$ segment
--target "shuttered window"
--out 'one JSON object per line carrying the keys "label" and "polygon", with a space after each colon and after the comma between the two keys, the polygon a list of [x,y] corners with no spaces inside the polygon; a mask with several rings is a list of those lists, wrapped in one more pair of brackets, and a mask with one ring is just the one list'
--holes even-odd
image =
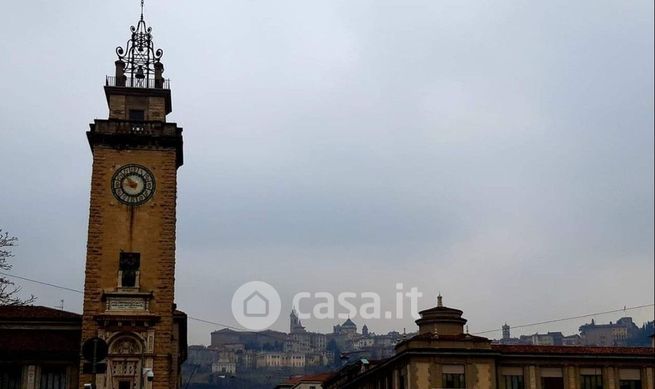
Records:
{"label": "shuttered window", "polygon": [[442,376],[442,387],[446,389],[457,389],[466,388],[465,378],[465,374],[459,374],[444,373]]}
{"label": "shuttered window", "polygon": [[602,375],[582,375],[581,378],[581,389],[603,389]]}
{"label": "shuttered window", "polygon": [[505,385],[505,389],[524,389],[524,379],[523,375],[504,375],[503,378]]}
{"label": "shuttered window", "polygon": [[66,368],[54,366],[51,367],[47,366],[41,367],[40,389],[66,389]]}
{"label": "shuttered window", "polygon": [[21,372],[22,370],[20,366],[8,365],[0,365],[0,389],[21,389]]}

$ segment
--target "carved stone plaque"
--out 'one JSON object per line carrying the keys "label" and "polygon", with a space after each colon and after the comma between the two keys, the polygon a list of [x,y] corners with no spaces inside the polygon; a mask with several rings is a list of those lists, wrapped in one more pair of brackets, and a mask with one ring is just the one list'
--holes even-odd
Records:
{"label": "carved stone plaque", "polygon": [[109,297],[107,307],[109,311],[145,311],[147,308],[145,299],[141,297]]}

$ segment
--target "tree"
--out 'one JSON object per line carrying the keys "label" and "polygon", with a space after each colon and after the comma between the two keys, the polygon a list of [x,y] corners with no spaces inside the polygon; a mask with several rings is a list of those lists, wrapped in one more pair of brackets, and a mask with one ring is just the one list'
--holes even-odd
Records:
{"label": "tree", "polygon": [[[28,305],[33,303],[37,299],[33,296],[26,299],[21,299],[18,295],[21,289],[21,288],[8,279],[0,275],[0,305]],[[13,256],[11,248],[15,246],[18,240],[15,236],[10,236],[8,232],[4,232],[4,234],[0,228],[0,271],[4,272],[11,270],[12,266],[7,260]]]}

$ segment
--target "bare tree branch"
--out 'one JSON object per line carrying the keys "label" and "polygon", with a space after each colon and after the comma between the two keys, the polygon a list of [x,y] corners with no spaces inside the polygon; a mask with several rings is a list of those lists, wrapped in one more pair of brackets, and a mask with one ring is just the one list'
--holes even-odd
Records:
{"label": "bare tree branch", "polygon": [[[15,285],[15,283],[8,279],[0,276],[0,305],[28,305],[33,303],[37,299],[33,296],[26,299],[21,299],[18,295],[21,290],[21,287]],[[7,259],[14,257],[11,249],[13,247],[17,245],[18,237],[10,236],[8,232],[3,232],[0,228],[0,270],[8,271],[12,269],[12,265]]]}

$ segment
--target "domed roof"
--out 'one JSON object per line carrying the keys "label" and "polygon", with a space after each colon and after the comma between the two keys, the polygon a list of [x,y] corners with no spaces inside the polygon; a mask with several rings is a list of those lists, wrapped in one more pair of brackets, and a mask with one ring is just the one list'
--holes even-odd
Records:
{"label": "domed roof", "polygon": [[357,327],[355,323],[349,318],[340,326],[343,328],[355,328]]}
{"label": "domed roof", "polygon": [[444,325],[451,327],[451,329],[457,328],[457,333],[463,333],[463,326],[466,324],[467,320],[462,317],[463,311],[456,309],[447,307],[443,305],[443,301],[440,294],[438,298],[437,306],[420,312],[420,318],[414,322],[419,326],[419,331],[423,332],[429,328],[443,327],[445,329]]}

